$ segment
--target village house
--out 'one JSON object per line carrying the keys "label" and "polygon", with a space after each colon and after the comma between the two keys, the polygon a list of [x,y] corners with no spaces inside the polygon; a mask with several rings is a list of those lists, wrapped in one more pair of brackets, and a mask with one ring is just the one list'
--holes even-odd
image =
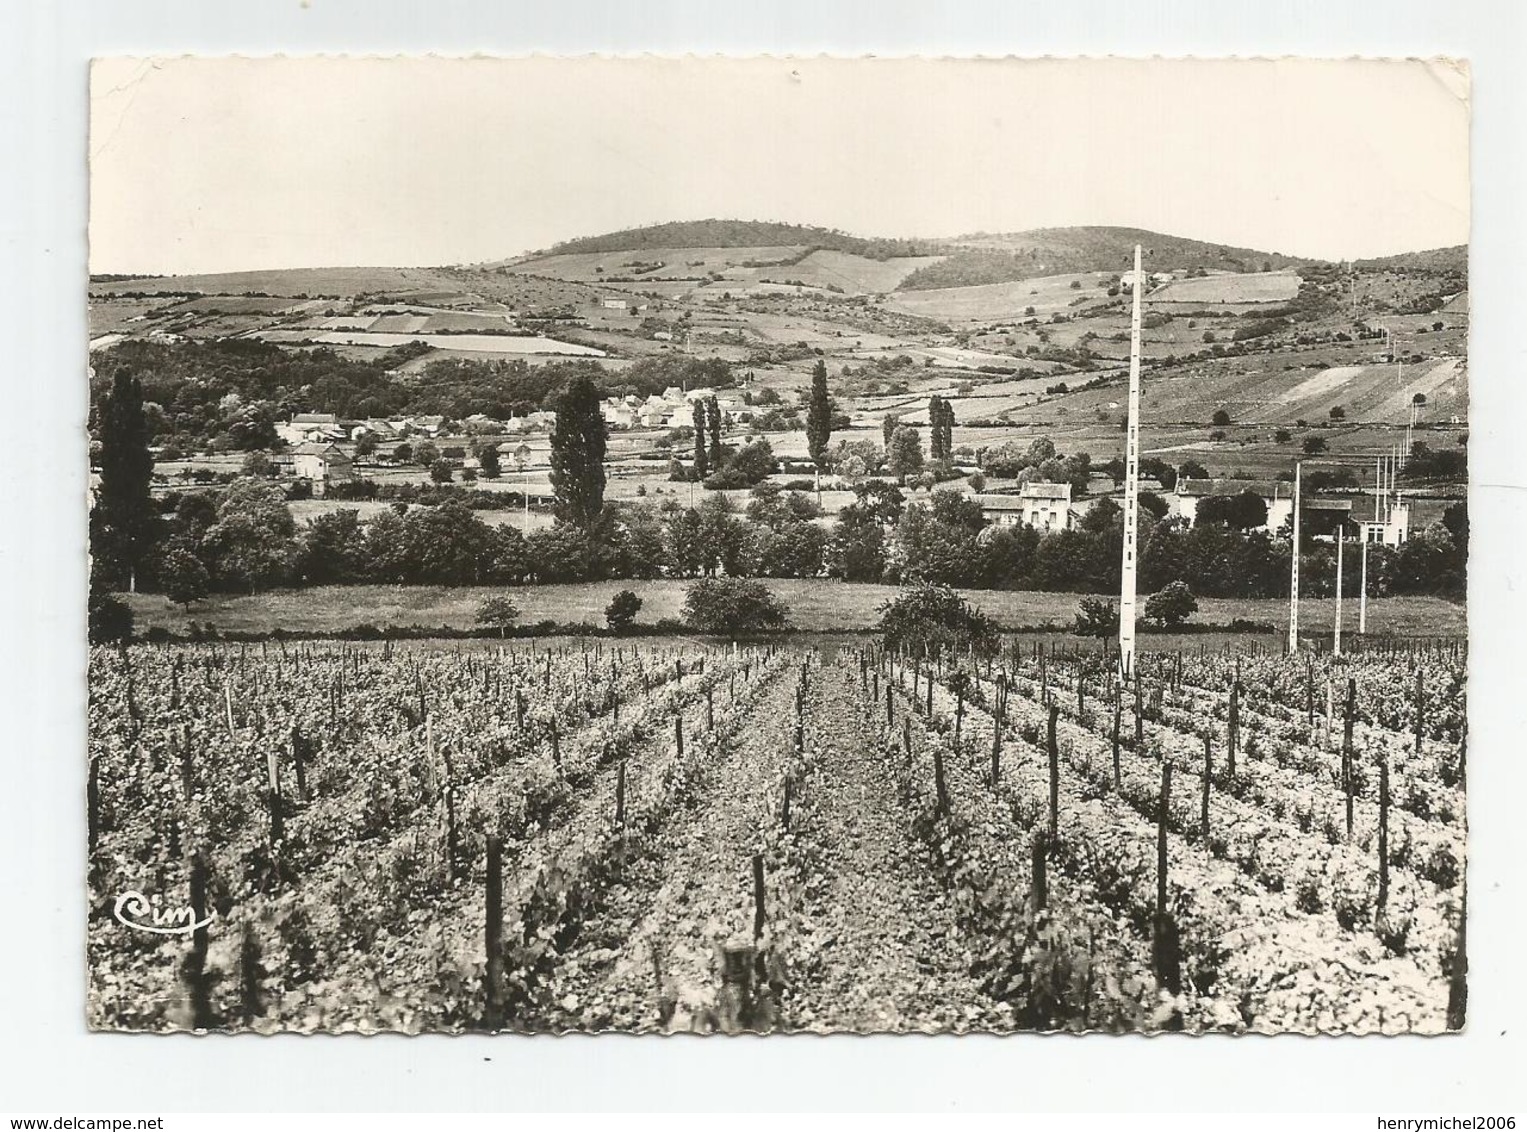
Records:
{"label": "village house", "polygon": [[1267,523],[1256,529],[1277,532],[1291,519],[1293,505],[1292,485],[1271,481],[1260,481],[1182,478],[1178,480],[1175,490],[1168,499],[1169,515],[1183,519],[1189,527],[1195,525],[1199,502],[1211,496],[1234,496],[1248,491],[1257,495],[1267,507]]}
{"label": "village house", "polygon": [[1387,520],[1378,521],[1364,521],[1357,524],[1360,538],[1371,543],[1392,547],[1397,547],[1408,540],[1410,521],[1410,504],[1401,496],[1389,507]]}
{"label": "village house", "polygon": [[398,432],[388,421],[376,419],[369,419],[356,425],[351,429],[350,436],[352,440],[358,440],[367,435],[373,436],[379,441],[391,441],[398,438]]}
{"label": "village house", "polygon": [[311,481],[314,497],[325,496],[327,487],[331,484],[353,482],[356,478],[351,459],[332,443],[309,442],[298,446],[292,453],[292,469],[294,476]]}
{"label": "village house", "polygon": [[1071,529],[1075,521],[1071,500],[1071,484],[1030,482],[1021,488],[1018,495],[983,495],[978,497],[984,520],[991,525],[1024,526],[1047,532]]}
{"label": "village house", "polygon": [[339,440],[345,438],[345,432],[334,413],[298,413],[288,422],[276,425],[277,436],[291,446],[310,442]]}

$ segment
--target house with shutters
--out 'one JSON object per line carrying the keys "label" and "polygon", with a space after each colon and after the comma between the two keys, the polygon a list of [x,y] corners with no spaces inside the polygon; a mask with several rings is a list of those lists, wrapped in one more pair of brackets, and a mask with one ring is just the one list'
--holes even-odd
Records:
{"label": "house with shutters", "polygon": [[329,484],[353,482],[356,477],[351,459],[333,443],[310,442],[299,445],[292,452],[292,471],[295,477],[310,480],[314,497],[323,497]]}

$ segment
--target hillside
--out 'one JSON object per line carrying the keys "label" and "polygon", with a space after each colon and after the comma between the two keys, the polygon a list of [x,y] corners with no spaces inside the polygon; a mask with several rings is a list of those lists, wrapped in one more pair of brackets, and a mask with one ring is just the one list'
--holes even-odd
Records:
{"label": "hillside", "polygon": [[1161,271],[1201,268],[1208,271],[1251,272],[1293,267],[1309,261],[1274,253],[1188,239],[1142,229],[1100,226],[1083,226],[998,234],[974,233],[945,242],[952,251],[944,261],[917,270],[901,282],[900,290],[920,290],[1005,283],[1031,278],[1071,273],[1128,271],[1132,266],[1134,246],[1143,245],[1146,270]]}
{"label": "hillside", "polygon": [[1468,251],[1467,244],[1449,247],[1404,253],[1391,256],[1354,261],[1353,267],[1360,271],[1419,271],[1431,273],[1468,275]]}
{"label": "hillside", "polygon": [[637,251],[678,248],[726,248],[792,246],[840,251],[875,259],[938,254],[943,250],[938,241],[926,240],[864,238],[821,227],[775,222],[714,219],[670,222],[570,240],[555,244],[546,254],[564,255]]}

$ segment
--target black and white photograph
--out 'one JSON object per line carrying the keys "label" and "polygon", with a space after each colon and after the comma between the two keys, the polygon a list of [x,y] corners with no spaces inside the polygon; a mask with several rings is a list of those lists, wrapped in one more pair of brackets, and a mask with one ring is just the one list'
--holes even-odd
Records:
{"label": "black and white photograph", "polygon": [[91,1030],[163,1033],[1078,1034],[1443,1035],[1467,1026],[1470,66],[1460,59],[434,56],[102,56],[90,66],[88,363],[89,415],[88,725],[84,835],[85,1007]]}

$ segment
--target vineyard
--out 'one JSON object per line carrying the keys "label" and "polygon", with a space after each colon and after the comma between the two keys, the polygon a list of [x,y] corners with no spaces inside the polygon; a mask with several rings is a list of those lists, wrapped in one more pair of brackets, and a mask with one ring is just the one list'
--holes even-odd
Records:
{"label": "vineyard", "polygon": [[89,842],[89,1020],[94,1027],[137,1030],[890,1031],[1138,1030],[1431,1033],[1462,1026],[1465,1001],[1465,659],[1451,649],[1330,656],[1149,653],[1125,682],[1102,653],[1013,643],[994,657],[907,657],[858,640],[811,645],[796,638],[767,647],[607,641],[488,648],[300,643],[100,648],[90,655]]}

